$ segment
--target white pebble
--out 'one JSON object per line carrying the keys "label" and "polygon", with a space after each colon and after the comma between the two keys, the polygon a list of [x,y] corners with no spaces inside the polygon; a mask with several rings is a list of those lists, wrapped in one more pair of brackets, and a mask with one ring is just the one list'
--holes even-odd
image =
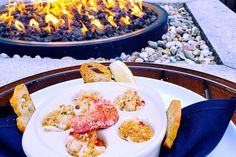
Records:
{"label": "white pebble", "polygon": [[135,61],[137,57],[138,56],[131,56],[127,58],[126,61],[131,62],[135,62]]}
{"label": "white pebble", "polygon": [[38,54],[37,56],[36,54],[35,59],[41,59],[41,58]]}
{"label": "white pebble", "polygon": [[190,35],[185,33],[183,36],[183,40],[186,41],[190,38]]}
{"label": "white pebble", "polygon": [[182,27],[177,27],[176,29],[176,33],[180,33],[184,31],[183,30]]}
{"label": "white pebble", "polygon": [[176,54],[177,50],[178,49],[174,46],[173,45],[170,49],[171,54],[174,55]]}
{"label": "white pebble", "polygon": [[185,62],[188,64],[195,64],[195,62],[189,59],[185,59]]}
{"label": "white pebble", "polygon": [[141,58],[138,58],[134,61],[137,62],[143,62],[145,61]]}
{"label": "white pebble", "polygon": [[16,59],[20,59],[21,58],[18,54],[14,54],[13,58]]}
{"label": "white pebble", "polygon": [[140,52],[140,57],[143,58],[143,59],[148,57],[148,53],[146,52],[142,52],[141,54]]}
{"label": "white pebble", "polygon": [[139,56],[140,53],[136,51],[137,52],[133,52],[132,55],[133,56]]}
{"label": "white pebble", "polygon": [[66,56],[61,59],[63,60],[76,60],[74,58],[69,56]]}
{"label": "white pebble", "polygon": [[169,27],[169,32],[174,33],[172,34],[176,34],[176,30],[174,26],[170,26],[172,27]]}
{"label": "white pebble", "polygon": [[200,49],[202,50],[209,49],[209,48],[206,44],[202,44],[201,46],[200,44]]}
{"label": "white pebble", "polygon": [[161,63],[166,64],[170,63],[170,59],[168,59],[166,60]]}
{"label": "white pebble", "polygon": [[201,51],[198,49],[197,49],[193,51],[193,55],[197,56],[200,55]]}
{"label": "white pebble", "polygon": [[120,57],[124,60],[125,59],[127,58],[127,55],[123,52],[122,52]]}
{"label": "white pebble", "polygon": [[167,35],[165,34],[163,35],[162,36],[162,40],[165,40],[167,37]]}
{"label": "white pebble", "polygon": [[204,57],[205,55],[205,57],[208,56],[209,50],[208,49],[204,49],[201,51],[201,55],[202,53]]}
{"label": "white pebble", "polygon": [[147,53],[151,54],[155,53],[155,50],[154,49],[150,47],[146,47],[145,50]]}
{"label": "white pebble", "polygon": [[175,44],[177,47],[182,48],[182,45],[180,41],[176,41]]}
{"label": "white pebble", "polygon": [[21,58],[23,58],[27,59],[28,58],[32,58],[29,56],[25,55]]}
{"label": "white pebble", "polygon": [[2,58],[9,58],[9,56],[5,53],[1,53],[0,56]]}
{"label": "white pebble", "polygon": [[167,48],[170,48],[175,45],[175,42],[168,42],[166,45]]}
{"label": "white pebble", "polygon": [[154,62],[154,63],[159,64],[161,63],[161,59],[160,61],[159,59]]}
{"label": "white pebble", "polygon": [[197,36],[195,39],[197,40],[195,41],[199,41],[202,40],[201,36]]}

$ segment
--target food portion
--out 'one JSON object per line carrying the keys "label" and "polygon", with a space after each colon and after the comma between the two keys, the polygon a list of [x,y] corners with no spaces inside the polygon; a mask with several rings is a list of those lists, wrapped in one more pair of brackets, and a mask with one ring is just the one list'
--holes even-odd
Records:
{"label": "food portion", "polygon": [[10,103],[13,108],[14,112],[16,113],[17,117],[16,121],[18,129],[22,132],[24,132],[25,128],[26,128],[27,124],[35,110],[35,107],[32,100],[28,90],[25,84],[19,84],[21,85],[17,85],[15,88],[13,95],[10,100]]}
{"label": "food portion", "polygon": [[[119,95],[117,92],[114,97],[111,98],[112,102],[104,98],[113,96],[103,91],[104,97],[101,95],[99,86],[95,86],[96,90],[88,89],[87,88],[78,89],[78,92],[71,96],[71,103],[67,104],[54,104],[59,106],[56,109],[48,111],[44,110],[49,113],[40,120],[43,131],[48,137],[51,136],[52,132],[64,132],[56,135],[68,136],[62,139],[67,152],[72,156],[79,157],[93,157],[102,154],[109,147],[102,139],[98,138],[98,130],[100,134],[100,129],[106,129],[112,126],[118,122],[119,116],[131,114],[133,114],[129,112],[141,110],[146,105],[144,100],[137,91],[131,88],[126,88],[126,91],[122,86],[118,91],[122,90],[123,92]],[[143,121],[137,118],[125,121],[119,126],[113,127],[118,130],[118,135],[126,141],[137,143],[148,141],[154,136],[154,131],[152,127]],[[17,120],[17,124],[20,130],[23,132],[27,124],[35,109],[26,86],[24,84],[17,86],[10,101],[15,111],[18,116]],[[98,63],[93,62],[91,63],[86,63],[81,66],[81,74],[85,82],[112,81],[112,76],[110,71],[104,66]],[[123,81],[117,77],[120,77],[116,68],[120,66],[120,62],[116,65],[113,64],[109,67],[113,70],[112,74],[116,81]],[[96,68],[102,72],[98,74],[89,67]],[[109,92],[113,92],[112,86]],[[133,82],[132,79],[127,82]],[[121,112],[122,111],[129,111],[127,112]]]}
{"label": "food portion", "polygon": [[151,126],[148,125],[144,122],[138,119],[132,119],[134,120],[130,120],[123,122],[119,128],[119,129],[118,133],[121,138],[125,140],[130,142],[134,142],[138,143],[147,141],[151,139],[153,137],[154,133],[154,132]]}
{"label": "food portion", "polygon": [[168,106],[167,115],[167,120],[168,118],[167,125],[167,129],[165,138],[163,144],[166,147],[170,149],[172,146],[177,135],[178,130],[180,126],[181,118],[181,102],[178,100],[172,100],[172,101],[169,107]]}
{"label": "food portion", "polygon": [[[134,83],[136,82],[134,76],[128,66],[124,63],[120,61],[114,61],[109,65],[109,69],[105,66],[97,62],[88,62],[81,65],[80,72],[85,83],[94,82],[110,82],[114,80],[117,82],[127,82]],[[102,73],[97,72],[94,70],[92,69],[96,69]],[[113,75],[113,79],[112,78]]]}
{"label": "food portion", "polygon": [[114,103],[120,110],[125,111],[135,111],[139,110],[145,105],[145,101],[138,95],[137,91],[136,91],[132,89],[129,89],[121,95],[116,98],[114,102]]}
{"label": "food portion", "polygon": [[66,141],[66,149],[69,154],[76,157],[91,157],[96,156],[103,153],[105,151],[106,147],[104,141],[98,138],[97,135],[97,131],[92,131],[83,134],[79,134],[74,132],[71,132]]}
{"label": "food portion", "polygon": [[127,82],[134,83],[136,82],[134,77],[131,71],[125,63],[120,61],[114,61],[116,62],[112,62],[109,66],[110,69],[116,82]]}
{"label": "food portion", "polygon": [[101,94],[99,92],[91,90],[87,90],[85,91],[81,91],[79,95],[75,97],[73,101],[73,105],[74,105],[77,112],[79,112],[79,114],[82,114],[89,111],[93,109],[95,104],[94,105],[94,100],[98,100],[102,98]]}
{"label": "food portion", "polygon": [[45,131],[64,131],[70,129],[71,127],[70,119],[75,115],[74,108],[73,106],[69,105],[68,105],[62,104],[64,105],[60,105],[59,109],[53,111],[48,114],[44,119],[42,123],[42,125]]}
{"label": "food portion", "polygon": [[113,125],[117,122],[119,117],[118,112],[116,108],[110,101],[104,100],[94,100],[94,104],[95,104],[93,109],[87,112],[82,115],[76,116],[71,119],[72,128],[74,129],[74,132],[79,133],[83,133],[99,129],[103,128],[107,128]]}
{"label": "food portion", "polygon": [[[95,62],[90,62],[82,64],[80,68],[80,72],[85,83],[94,82],[108,82],[112,81],[112,75],[109,69],[105,66],[99,63]],[[100,73],[95,72],[92,68],[97,69]]]}

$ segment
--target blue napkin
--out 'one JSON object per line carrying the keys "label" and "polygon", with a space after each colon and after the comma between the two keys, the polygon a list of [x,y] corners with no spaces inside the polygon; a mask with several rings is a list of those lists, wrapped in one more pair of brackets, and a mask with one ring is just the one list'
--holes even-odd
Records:
{"label": "blue napkin", "polygon": [[[205,156],[211,152],[215,147],[221,139],[225,131],[236,108],[236,99],[229,99],[225,100],[209,100],[197,103],[189,106],[182,109],[181,125],[179,129],[177,137],[172,148],[173,149],[168,150],[163,147],[161,150],[160,157],[176,157],[193,156],[200,157]],[[15,120],[17,118],[13,112],[9,115],[3,115],[4,113],[2,109],[4,107],[0,107],[0,157],[25,157],[22,147],[21,142],[22,137],[22,133],[18,131]],[[11,106],[6,106],[9,108]]]}
{"label": "blue napkin", "polygon": [[[0,120],[0,157],[24,157],[26,156],[23,151],[21,141],[22,137],[22,133],[17,129],[16,124],[16,116],[15,114],[11,114],[6,116],[1,115]],[[3,107],[0,108],[2,111],[3,109]]]}
{"label": "blue napkin", "polygon": [[197,157],[203,157],[209,154],[216,146],[219,142],[223,136],[230,121],[236,108],[236,98],[232,99],[222,100],[209,100],[201,102],[196,103],[182,109],[182,114],[180,127],[178,131],[177,137],[171,149],[170,150],[163,147],[161,149],[160,157],[188,157],[192,156]]}

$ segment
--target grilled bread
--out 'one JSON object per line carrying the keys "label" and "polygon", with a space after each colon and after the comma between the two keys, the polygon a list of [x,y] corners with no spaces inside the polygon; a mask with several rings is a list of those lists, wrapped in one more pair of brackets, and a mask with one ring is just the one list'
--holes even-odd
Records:
{"label": "grilled bread", "polygon": [[177,135],[178,130],[180,125],[181,117],[181,102],[178,100],[172,100],[172,101],[167,111],[167,116],[168,120],[167,127],[166,136],[163,143],[164,146],[170,149],[172,146]]}
{"label": "grilled bread", "polygon": [[17,117],[16,121],[18,129],[22,132],[24,132],[25,128],[26,128],[27,124],[35,110],[35,107],[32,100],[28,90],[25,84],[19,84],[21,85],[17,85],[15,88],[13,95],[10,100],[10,103],[13,108],[14,111],[18,117]]}

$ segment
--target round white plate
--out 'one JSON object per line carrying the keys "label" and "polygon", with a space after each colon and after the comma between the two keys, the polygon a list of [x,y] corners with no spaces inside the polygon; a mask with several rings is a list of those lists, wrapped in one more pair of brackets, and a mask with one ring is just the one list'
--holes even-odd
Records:
{"label": "round white plate", "polygon": [[[60,132],[48,132],[44,130],[41,124],[43,119],[52,111],[58,109],[61,104],[66,104],[68,105],[72,103],[74,97],[83,91],[88,90],[98,91],[104,99],[114,102],[116,97],[123,94],[127,90],[131,88],[138,92],[138,94],[145,100],[145,105],[141,109],[134,112],[119,111],[119,118],[116,124],[106,129],[102,129],[98,131],[98,136],[104,140],[107,146],[105,152],[100,155],[104,157],[125,157],[129,156],[136,157],[155,157],[159,152],[163,138],[164,138],[166,130],[167,120],[165,109],[162,99],[157,92],[150,88],[136,84],[108,82],[110,83],[99,83],[79,84],[75,84],[72,87],[66,86],[53,92],[53,96],[46,99],[44,99],[31,118],[24,133],[22,141],[23,149],[27,156],[34,157],[40,156],[47,157],[55,156],[60,157],[70,157],[66,150],[65,143],[70,131]],[[154,129],[154,135],[150,140],[139,143],[128,142],[120,138],[117,133],[119,127],[123,122],[134,118],[138,118],[148,123]]]}
{"label": "round white plate", "polygon": [[[177,99],[181,100],[182,104],[183,107],[187,106],[193,103],[201,101],[206,99],[199,95],[189,90],[173,84],[167,82],[141,77],[136,77],[137,83],[137,84],[146,86],[147,87],[152,88],[159,93],[162,98],[163,101],[166,108],[167,108],[170,103],[172,99]],[[235,147],[236,145],[236,129],[235,125],[231,122],[228,127],[223,137],[219,143],[216,147],[208,156],[211,157],[220,157],[224,156],[231,157],[235,157],[236,151]],[[78,79],[74,80],[68,81],[51,86],[43,89],[31,94],[34,103],[35,103],[36,108],[45,100],[49,98],[54,95],[56,91],[60,91],[66,88],[69,88],[75,86],[79,84],[83,84],[83,80],[81,79]]]}

